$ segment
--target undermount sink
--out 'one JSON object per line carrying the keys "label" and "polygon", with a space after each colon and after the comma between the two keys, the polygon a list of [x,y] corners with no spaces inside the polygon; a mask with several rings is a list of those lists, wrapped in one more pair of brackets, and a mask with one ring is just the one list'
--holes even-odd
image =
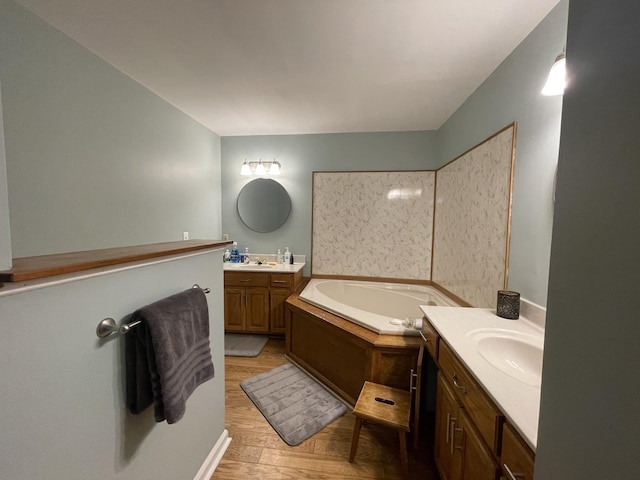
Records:
{"label": "undermount sink", "polygon": [[515,379],[527,385],[540,387],[541,379],[543,352],[543,340],[541,336],[503,329],[492,328],[474,330],[467,333],[481,355],[489,364]]}
{"label": "undermount sink", "polygon": [[251,264],[237,263],[235,264],[231,264],[229,265],[233,268],[237,268],[256,269],[269,269],[273,268],[273,266],[266,264]]}

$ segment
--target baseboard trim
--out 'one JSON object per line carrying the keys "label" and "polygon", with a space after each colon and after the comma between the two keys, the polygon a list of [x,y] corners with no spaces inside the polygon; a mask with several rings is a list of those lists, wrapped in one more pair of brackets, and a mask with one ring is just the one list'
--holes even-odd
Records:
{"label": "baseboard trim", "polygon": [[229,437],[228,430],[224,429],[221,435],[202,465],[193,480],[210,480],[210,479],[227,449],[232,439]]}

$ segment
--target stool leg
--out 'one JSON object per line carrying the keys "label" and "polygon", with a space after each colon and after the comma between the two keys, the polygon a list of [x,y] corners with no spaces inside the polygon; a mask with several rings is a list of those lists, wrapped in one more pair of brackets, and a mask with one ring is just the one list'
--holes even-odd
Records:
{"label": "stool leg", "polygon": [[401,467],[403,478],[408,478],[408,462],[407,453],[406,436],[406,432],[402,430],[399,430],[400,455]]}
{"label": "stool leg", "polygon": [[349,462],[353,462],[355,455],[356,455],[359,437],[360,432],[363,420],[360,417],[356,416],[356,419],[353,432],[351,448]]}

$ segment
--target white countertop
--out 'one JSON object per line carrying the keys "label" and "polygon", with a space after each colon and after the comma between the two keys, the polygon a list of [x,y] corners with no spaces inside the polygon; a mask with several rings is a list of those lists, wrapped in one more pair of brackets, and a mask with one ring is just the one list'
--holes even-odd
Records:
{"label": "white countertop", "polygon": [[279,273],[295,273],[302,269],[305,265],[305,263],[281,264],[270,265],[266,264],[259,265],[255,263],[248,264],[238,263],[223,263],[223,271],[252,272]]}
{"label": "white countertop", "polygon": [[478,382],[482,385],[493,400],[534,451],[536,450],[540,398],[540,385],[527,385],[505,373],[492,365],[481,355],[469,333],[474,330],[488,328],[514,331],[533,336],[543,342],[544,330],[539,326],[521,316],[519,320],[509,320],[497,316],[495,310],[487,309],[456,307],[420,306],[420,308],[440,335],[455,352]]}

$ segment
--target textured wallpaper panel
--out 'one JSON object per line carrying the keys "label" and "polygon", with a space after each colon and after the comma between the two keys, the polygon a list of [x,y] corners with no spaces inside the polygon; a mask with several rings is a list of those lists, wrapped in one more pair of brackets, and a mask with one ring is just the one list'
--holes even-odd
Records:
{"label": "textured wallpaper panel", "polygon": [[430,280],[435,172],[431,171],[391,172],[315,172],[313,179],[313,226],[312,275],[340,275]]}
{"label": "textured wallpaper panel", "polygon": [[515,127],[511,125],[446,166],[437,171],[435,218],[434,256],[432,280],[476,307],[495,307],[497,290],[505,288],[509,216],[510,212]]}

